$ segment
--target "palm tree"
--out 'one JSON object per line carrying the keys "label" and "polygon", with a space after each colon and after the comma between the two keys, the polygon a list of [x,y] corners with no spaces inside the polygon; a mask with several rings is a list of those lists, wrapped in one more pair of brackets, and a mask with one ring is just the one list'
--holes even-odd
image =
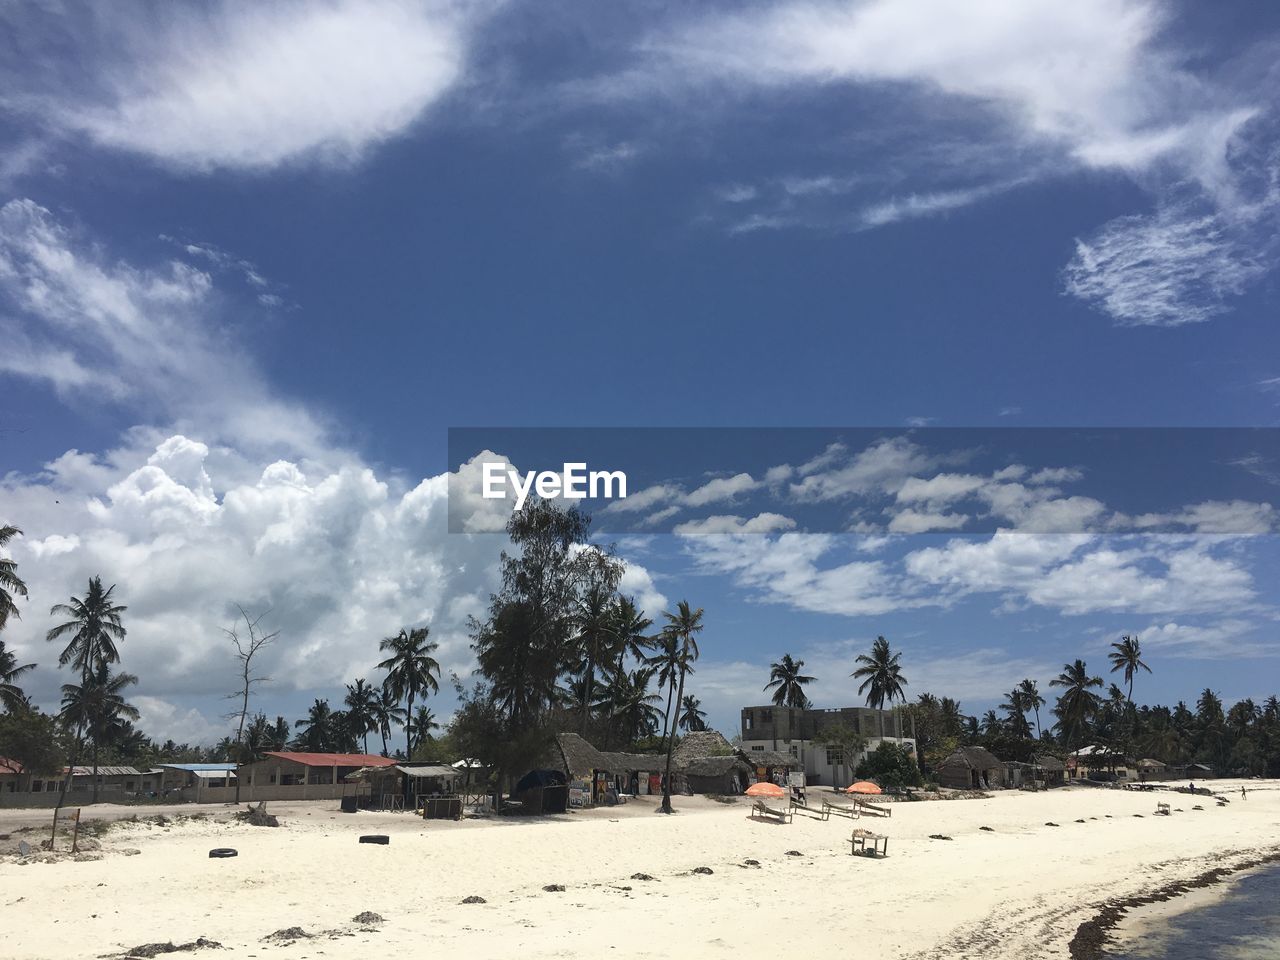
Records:
{"label": "palm tree", "polygon": [[308,716],[295,722],[295,728],[301,731],[295,742],[309,752],[331,752],[335,741],[335,715],[326,699],[317,698],[309,709]]}
{"label": "palm tree", "polygon": [[870,655],[859,655],[855,662],[860,664],[850,676],[863,680],[857,691],[861,695],[865,695],[867,704],[879,711],[880,740],[884,740],[883,709],[886,698],[892,706],[894,700],[906,700],[903,688],[909,683],[901,673],[899,662],[901,654],[892,651],[888,642],[883,636],[879,636],[874,643]]}
{"label": "palm tree", "polygon": [[114,604],[112,596],[115,586],[103,590],[100,577],[96,576],[90,579],[84,599],[72,597],[69,603],[56,605],[51,608],[50,615],[63,615],[71,618],[49,630],[45,638],[51,643],[71,634],[69,642],[59,657],[59,666],[73,665],[81,674],[82,679],[90,676],[102,664],[112,664],[120,661],[116,643],[127,634],[120,617],[127,607]]}
{"label": "palm tree", "polygon": [[18,665],[15,655],[7,649],[4,639],[0,639],[0,707],[10,713],[19,713],[29,705],[25,694],[17,685],[15,681],[35,668],[35,663]]}
{"label": "palm tree", "polygon": [[682,707],[679,719],[678,725],[688,732],[703,731],[707,729],[705,721],[706,712],[700,709],[700,700],[690,695],[685,695],[682,700]]}
{"label": "palm tree", "polygon": [[633,743],[643,735],[651,736],[657,731],[661,712],[657,706],[661,701],[661,695],[649,692],[649,683],[655,671],[648,668],[642,668],[614,679],[608,692],[614,716],[619,723],[628,743]]}
{"label": "palm tree", "polygon": [[1030,727],[1025,715],[1027,707],[1021,686],[1014,688],[1007,696],[1001,707],[1008,715],[1008,721],[1011,732],[1016,736],[1023,739],[1030,739]]}
{"label": "palm tree", "polygon": [[412,726],[415,700],[420,691],[437,693],[440,664],[430,655],[439,648],[437,643],[428,641],[429,628],[423,627],[410,630],[402,629],[396,636],[384,639],[379,649],[392,655],[378,664],[379,668],[388,671],[384,686],[390,689],[397,700],[407,699],[405,727],[406,735],[406,759],[412,758],[413,744]]}
{"label": "palm tree", "polygon": [[441,729],[441,725],[436,720],[433,710],[425,705],[420,705],[415,712],[414,721],[414,728],[418,733],[418,740],[417,744],[420,748],[424,738],[431,739],[431,731]]}
{"label": "palm tree", "polygon": [[1111,672],[1123,671],[1123,677],[1127,685],[1127,700],[1132,704],[1132,695],[1135,676],[1139,668],[1151,674],[1151,669],[1141,658],[1141,649],[1138,636],[1124,635],[1120,642],[1111,644],[1112,650],[1108,655],[1110,661],[1112,665]]}
{"label": "palm tree", "polygon": [[582,678],[582,695],[580,725],[580,733],[585,735],[591,706],[594,699],[596,670],[603,664],[609,669],[614,661],[614,653],[618,645],[615,631],[616,617],[610,591],[601,584],[593,584],[580,601],[573,620],[577,632],[572,641],[576,648],[577,666]]}
{"label": "palm tree", "polygon": [[346,695],[344,700],[351,729],[358,734],[362,741],[364,753],[368,754],[367,736],[370,731],[377,729],[378,720],[376,709],[377,689],[370,686],[363,678],[358,678],[355,683],[346,685]]}
{"label": "palm tree", "polygon": [[[10,616],[16,619],[20,618],[20,613],[13,599],[14,594],[25,598],[29,595],[26,585],[16,574],[16,562],[8,558],[0,557],[0,629],[4,628]],[[0,525],[0,548],[5,547],[13,537],[22,535],[22,531],[13,525]]]}
{"label": "palm tree", "polygon": [[[696,636],[703,628],[703,609],[692,610],[686,600],[680,600],[676,614],[664,612],[667,623],[663,631],[671,638],[671,647],[676,653],[674,668],[679,676],[676,703],[682,702],[686,675],[692,671],[692,663],[698,659],[699,653]],[[664,779],[661,812],[669,814],[673,812],[670,797],[672,758],[675,738],[668,735],[666,767]]]}
{"label": "palm tree", "polygon": [[1070,664],[1064,664],[1062,672],[1050,682],[1051,686],[1063,688],[1064,692],[1059,699],[1054,711],[1063,727],[1065,745],[1071,747],[1075,736],[1100,707],[1100,697],[1091,691],[1104,685],[1101,677],[1090,677],[1084,660],[1078,659]]}
{"label": "palm tree", "polygon": [[1036,717],[1037,739],[1042,737],[1039,714],[1039,708],[1045,705],[1045,700],[1039,693],[1036,681],[1029,679],[1024,679],[1018,686],[1024,708],[1033,711]]}
{"label": "palm tree", "polygon": [[803,709],[809,709],[811,703],[803,688],[816,678],[800,673],[804,665],[804,660],[794,661],[790,654],[785,654],[780,661],[771,664],[770,682],[762,689],[776,688],[771,699],[775,705]]}
{"label": "palm tree", "polygon": [[67,684],[62,685],[63,701],[61,716],[66,724],[88,733],[92,744],[93,786],[92,801],[96,803],[98,798],[98,763],[100,747],[122,731],[124,719],[137,720],[140,716],[138,711],[124,699],[123,690],[138,681],[136,676],[124,672],[111,676],[107,663],[99,663],[96,670],[79,685]]}
{"label": "palm tree", "polygon": [[400,706],[399,699],[387,685],[376,688],[376,699],[373,706],[377,729],[382,737],[383,748],[382,755],[389,756],[388,740],[393,725],[403,723],[405,719],[404,707]]}
{"label": "palm tree", "polygon": [[613,606],[613,618],[612,631],[617,640],[617,650],[618,656],[615,672],[621,675],[624,671],[624,661],[628,654],[638,662],[643,663],[652,647],[654,642],[648,631],[653,625],[653,621],[642,614],[631,597],[621,596]]}

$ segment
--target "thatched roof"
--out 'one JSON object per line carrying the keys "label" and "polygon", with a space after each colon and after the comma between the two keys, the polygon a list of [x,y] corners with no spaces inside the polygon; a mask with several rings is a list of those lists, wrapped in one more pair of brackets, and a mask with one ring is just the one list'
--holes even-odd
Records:
{"label": "thatched roof", "polygon": [[600,751],[601,755],[607,765],[603,768],[614,774],[623,774],[635,771],[657,771],[665,768],[665,756],[656,754],[637,754],[621,752],[610,752]]}
{"label": "thatched roof", "polygon": [[1002,768],[1002,763],[994,755],[984,748],[979,746],[967,746],[959,748],[951,754],[939,765],[939,769],[957,767],[965,769],[982,771]]}
{"label": "thatched roof", "polygon": [[778,751],[760,750],[754,750],[747,751],[739,750],[738,755],[749,765],[753,767],[767,767],[776,768],[781,767],[799,769],[802,765],[800,760],[791,754]]}
{"label": "thatched roof", "polygon": [[1055,757],[1047,755],[1037,755],[1033,757],[1034,765],[1046,770],[1053,771],[1066,771],[1065,763],[1061,760]]}
{"label": "thatched roof", "polygon": [[719,777],[735,771],[750,772],[751,768],[736,755],[728,756],[709,756],[688,760],[682,768],[681,772],[687,776],[702,777]]}
{"label": "thatched roof", "polygon": [[608,770],[608,764],[604,755],[578,734],[570,733],[557,734],[556,740],[563,769],[574,778],[589,778],[595,770]]}
{"label": "thatched roof", "polygon": [[718,731],[709,730],[705,731],[697,731],[686,734],[674,751],[673,766],[682,772],[690,762],[707,757],[724,756],[733,756],[735,752],[731,744]]}

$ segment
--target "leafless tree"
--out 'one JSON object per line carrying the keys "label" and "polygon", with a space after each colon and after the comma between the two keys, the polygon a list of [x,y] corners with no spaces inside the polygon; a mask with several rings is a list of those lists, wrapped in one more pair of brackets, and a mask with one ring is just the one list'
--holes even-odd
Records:
{"label": "leafless tree", "polygon": [[[227,716],[237,720],[236,750],[240,758],[244,756],[244,730],[248,714],[251,691],[255,684],[270,682],[270,677],[254,675],[252,664],[255,655],[279,636],[279,631],[264,633],[258,624],[270,611],[270,609],[253,618],[238,602],[236,606],[245,625],[246,636],[241,636],[238,619],[231,628],[222,629],[235,648],[240,668],[240,688],[228,695],[228,699],[239,700],[240,708]],[[240,803],[240,781],[238,775],[235,782],[235,803]]]}

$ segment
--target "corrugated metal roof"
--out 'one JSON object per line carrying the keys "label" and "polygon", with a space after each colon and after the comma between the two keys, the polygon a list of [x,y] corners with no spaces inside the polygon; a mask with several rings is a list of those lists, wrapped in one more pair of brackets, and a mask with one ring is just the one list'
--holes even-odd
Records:
{"label": "corrugated metal roof", "polygon": [[19,774],[24,771],[22,764],[16,760],[0,757],[0,773],[14,773]]}
{"label": "corrugated metal roof", "polygon": [[446,778],[451,779],[461,775],[451,767],[439,765],[418,765],[412,766],[396,765],[396,770],[411,777],[420,778]]}
{"label": "corrugated metal roof", "polygon": [[188,772],[211,771],[235,771],[237,764],[229,762],[222,763],[167,763],[159,765],[163,768],[170,769],[183,770]]}
{"label": "corrugated metal roof", "polygon": [[325,767],[373,767],[392,766],[396,764],[395,760],[375,755],[361,754],[313,753],[305,752],[274,752],[267,752],[266,756],[293,762],[306,766]]}
{"label": "corrugated metal roof", "polygon": [[[144,775],[132,766],[101,765],[96,768],[98,776],[133,776],[140,777]],[[91,776],[95,773],[93,766],[82,766],[78,765],[74,768],[73,776]]]}
{"label": "corrugated metal roof", "polygon": [[204,780],[227,779],[237,779],[236,773],[231,770],[191,770],[190,773],[199,779]]}

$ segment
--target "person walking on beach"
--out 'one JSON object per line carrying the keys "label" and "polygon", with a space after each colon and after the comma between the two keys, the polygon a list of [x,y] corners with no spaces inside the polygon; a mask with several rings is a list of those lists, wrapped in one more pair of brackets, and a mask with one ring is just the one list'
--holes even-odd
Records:
{"label": "person walking on beach", "polygon": [[1241,797],[1242,801],[1246,799],[1246,789],[1243,784],[1241,787]]}

